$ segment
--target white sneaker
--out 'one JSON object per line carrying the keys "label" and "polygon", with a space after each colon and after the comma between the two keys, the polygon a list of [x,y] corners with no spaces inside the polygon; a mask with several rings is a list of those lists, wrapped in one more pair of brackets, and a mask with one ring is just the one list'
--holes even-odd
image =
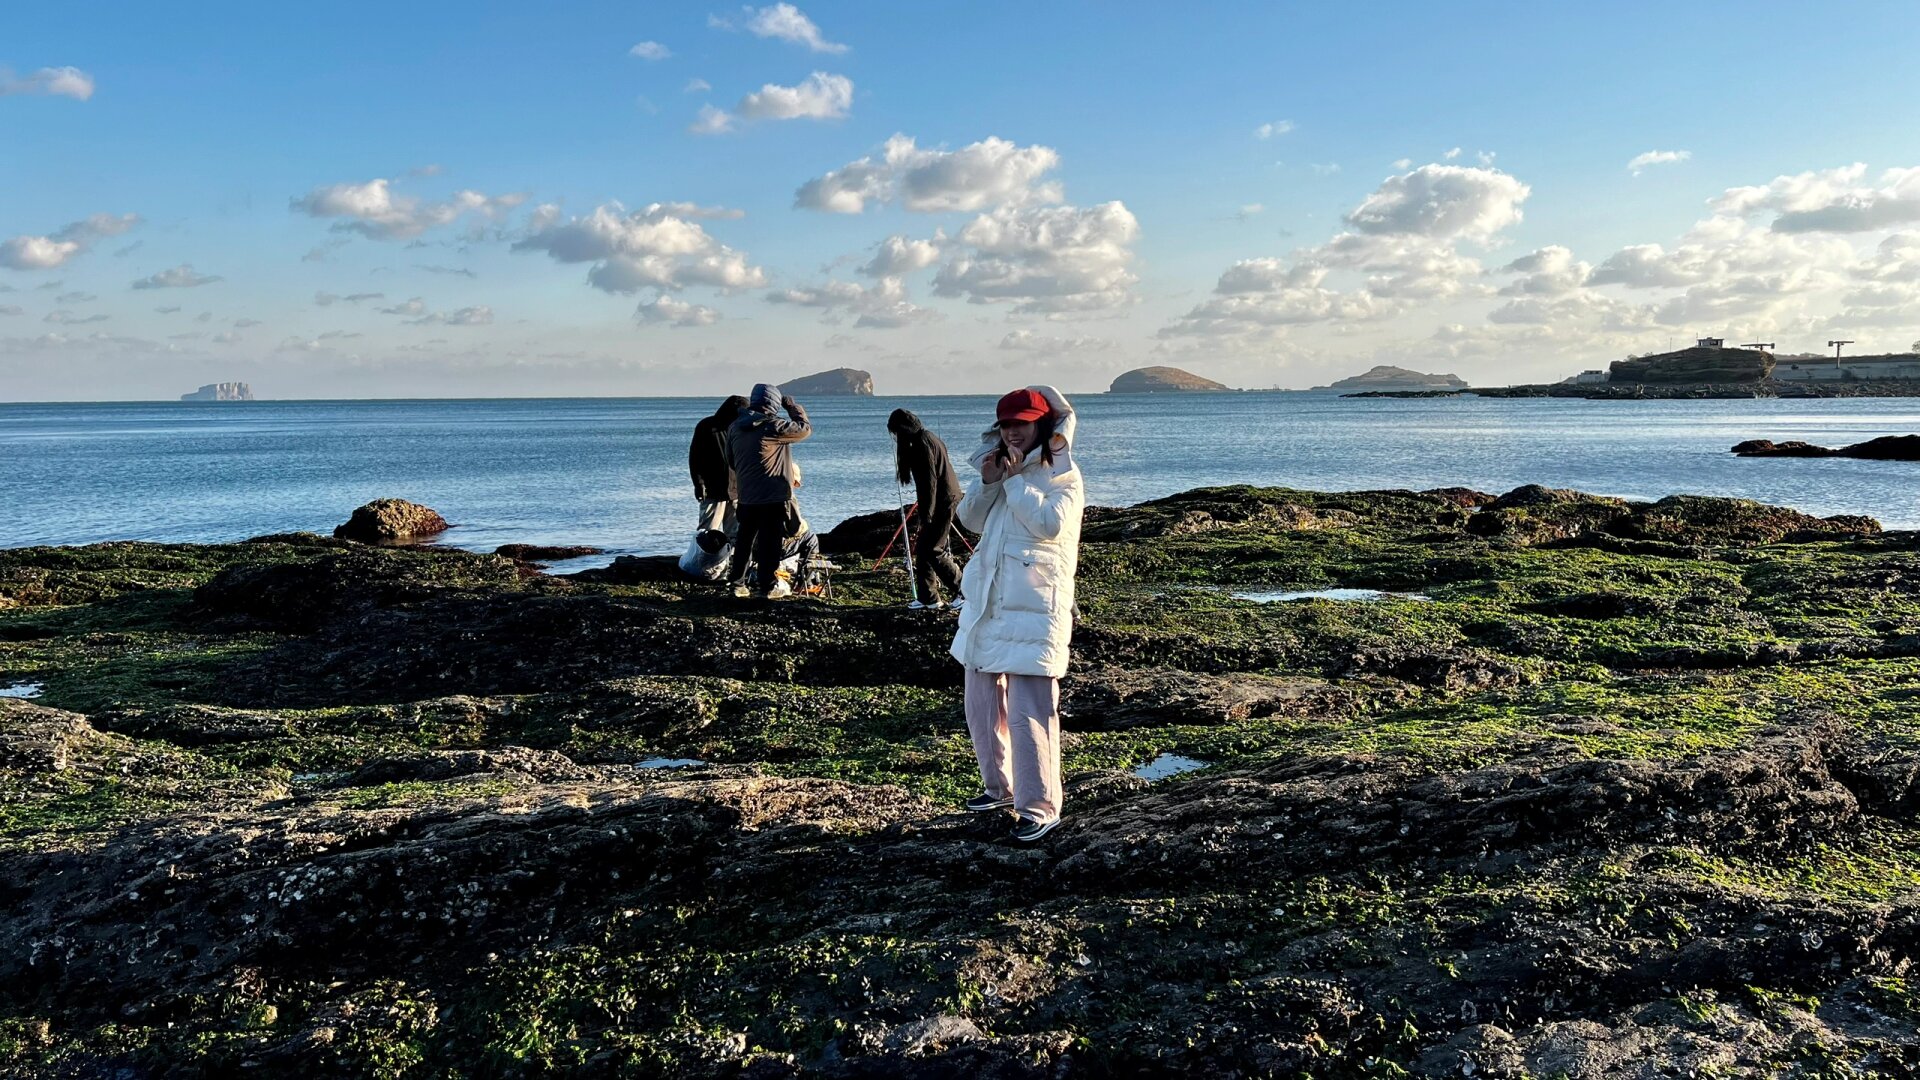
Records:
{"label": "white sneaker", "polygon": [[965,599],[962,597],[957,597],[947,605],[950,609],[956,612],[961,611],[965,605]]}
{"label": "white sneaker", "polygon": [[916,599],[910,602],[905,606],[910,610],[932,610],[937,611],[942,609],[943,605],[938,602],[931,604],[926,604]]}

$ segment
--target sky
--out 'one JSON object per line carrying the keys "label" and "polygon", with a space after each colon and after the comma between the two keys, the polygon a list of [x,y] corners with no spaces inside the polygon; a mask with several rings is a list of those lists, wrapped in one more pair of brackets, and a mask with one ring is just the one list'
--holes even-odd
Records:
{"label": "sky", "polygon": [[873,372],[879,393],[981,393],[1038,381],[1094,392],[1131,367],[1172,364],[1235,386],[1307,388],[1386,362],[1490,385],[1544,381],[1710,336],[1798,351],[1906,352],[1920,336],[1920,12],[1912,3],[1324,4],[966,3],[203,4],[13,4],[0,9],[0,401],[168,399],[208,382],[244,381],[271,398],[710,395],[844,365]]}

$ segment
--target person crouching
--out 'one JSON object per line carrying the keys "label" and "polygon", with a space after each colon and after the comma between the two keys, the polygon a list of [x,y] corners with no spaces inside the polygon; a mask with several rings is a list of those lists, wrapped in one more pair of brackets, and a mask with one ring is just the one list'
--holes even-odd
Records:
{"label": "person crouching", "polygon": [[738,595],[745,595],[747,562],[756,563],[756,590],[759,598],[771,598],[787,530],[789,506],[799,485],[800,472],[790,447],[813,434],[805,409],[774,385],[762,383],[754,387],[747,406],[728,429],[729,456],[735,479],[738,526],[728,581]]}
{"label": "person crouching", "polygon": [[1071,406],[1053,386],[1034,386],[1007,394],[997,403],[995,427],[984,434],[980,450],[970,459],[979,474],[959,503],[958,520],[981,537],[961,581],[966,602],[950,652],[965,667],[965,713],[985,790],[965,805],[974,812],[1013,807],[1019,819],[1011,835],[1025,843],[1038,840],[1058,824],[1062,806],[1058,681],[1068,667],[1078,547],[1085,497],[1083,476],[1070,455],[1078,420]]}

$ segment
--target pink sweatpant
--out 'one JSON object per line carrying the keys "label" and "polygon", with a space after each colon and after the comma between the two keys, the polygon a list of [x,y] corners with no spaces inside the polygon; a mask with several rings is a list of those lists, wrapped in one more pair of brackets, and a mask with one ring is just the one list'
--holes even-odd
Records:
{"label": "pink sweatpant", "polygon": [[1013,797],[1017,814],[1028,820],[1042,824],[1059,818],[1063,801],[1061,775],[1057,680],[1048,677],[984,672],[968,667],[965,677],[965,713],[986,793],[996,798]]}

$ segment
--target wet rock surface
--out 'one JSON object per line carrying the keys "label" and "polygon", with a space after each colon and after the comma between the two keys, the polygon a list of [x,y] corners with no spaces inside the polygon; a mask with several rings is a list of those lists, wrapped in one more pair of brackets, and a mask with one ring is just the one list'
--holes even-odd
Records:
{"label": "wet rock surface", "polygon": [[[1864,519],[1823,519],[1731,499],[1626,502],[1543,488],[1333,493],[1223,487],[1088,515],[1073,668],[1062,684],[1066,823],[1033,847],[1006,841],[1007,818],[956,810],[977,789],[945,616],[904,610],[900,568],[847,568],[836,601],[743,606],[642,559],[555,579],[493,554],[336,547],[294,535],[214,547],[119,545],[0,552],[0,680],[43,684],[35,702],[0,700],[0,1075],[1381,1076],[1906,1076],[1920,1071],[1920,1010],[1912,987],[1920,912],[1920,545]],[[1244,604],[1232,591],[1343,588],[1422,593],[1424,602]],[[1132,771],[1165,756],[1207,766],[1149,782]]]}
{"label": "wet rock surface", "polygon": [[1903,461],[1920,461],[1920,435],[1883,436],[1838,448],[1823,447],[1795,440],[1778,443],[1763,439],[1742,441],[1731,448],[1734,454],[1746,457],[1841,457],[1874,460]]}
{"label": "wet rock surface", "polygon": [[372,501],[356,509],[346,522],[335,528],[333,535],[338,538],[374,543],[403,541],[435,535],[449,528],[449,524],[436,512],[430,508],[399,498],[385,498]]}

